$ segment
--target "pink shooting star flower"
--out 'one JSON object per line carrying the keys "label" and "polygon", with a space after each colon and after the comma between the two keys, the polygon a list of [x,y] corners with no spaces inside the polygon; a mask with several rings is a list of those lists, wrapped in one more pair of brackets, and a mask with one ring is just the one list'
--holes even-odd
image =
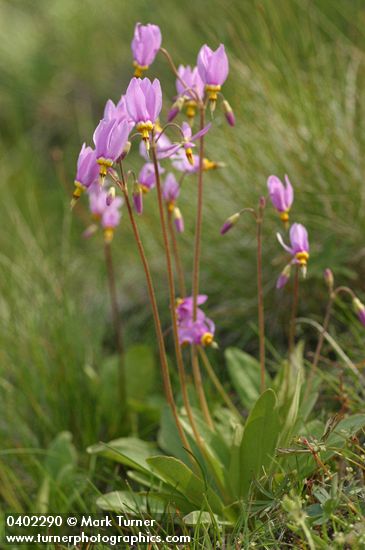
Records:
{"label": "pink shooting star flower", "polygon": [[[146,162],[143,166],[139,173],[137,180],[142,189],[143,193],[147,193],[148,192],[155,187],[156,183],[156,177],[154,168],[154,164],[151,162]],[[160,174],[164,174],[164,169],[159,165],[159,170]]]}
{"label": "pink shooting star flower", "polygon": [[306,229],[302,224],[294,223],[291,227],[289,233],[290,242],[290,246],[286,245],[283,240],[282,236],[278,232],[277,237],[283,248],[292,255],[292,263],[298,264],[302,269],[305,276],[306,270],[307,262],[309,258],[309,251],[308,234]]}
{"label": "pink shooting star flower", "polygon": [[141,23],[137,23],[135,27],[133,41],[132,39],[131,48],[133,56],[133,64],[135,68],[134,77],[141,77],[144,71],[146,71],[153,62],[161,46],[162,38],[160,29],[157,25],[151,24],[142,25]]}
{"label": "pink shooting star flower", "polygon": [[177,198],[179,197],[180,191],[180,186],[175,177],[173,173],[169,172],[166,176],[162,191],[163,197],[167,204],[167,207],[170,212],[173,212]]}
{"label": "pink shooting star flower", "polygon": [[[182,299],[178,299],[176,305],[176,310],[179,323],[184,321],[189,320],[193,315],[193,305],[194,303],[192,295],[191,297],[187,297]],[[197,295],[197,304],[198,306],[203,304],[207,301],[208,297],[207,295]],[[202,310],[198,309],[198,313],[197,318],[203,314]]]}
{"label": "pink shooting star flower", "polygon": [[142,79],[132,78],[126,92],[126,105],[130,116],[136,125],[137,130],[140,132],[145,143],[147,151],[149,148],[149,139],[150,133],[154,128],[162,107],[162,94],[160,82],[157,78],[152,82],[147,78]]}
{"label": "pink shooting star flower", "polygon": [[[121,217],[120,209],[123,203],[122,197],[114,197],[111,201],[109,200],[110,194],[110,190],[108,191],[98,185],[93,185],[89,191],[89,200],[90,210],[95,221],[99,221],[104,231],[104,238],[106,242],[110,243],[113,238],[115,228],[119,225]],[[91,226],[90,229],[95,226]]]}
{"label": "pink shooting star flower", "polygon": [[99,169],[97,162],[96,151],[84,143],[79,154],[77,165],[77,170],[74,184],[75,186],[71,202],[71,208],[74,206],[81,195],[87,189],[98,179]]}
{"label": "pink shooting star flower", "polygon": [[[189,174],[197,173],[199,170],[199,156],[193,154],[193,165],[187,160],[186,154],[179,150],[172,158],[172,164],[176,170]],[[207,171],[214,170],[219,168],[223,168],[226,166],[225,163],[212,161],[207,158],[203,158],[203,171]]]}
{"label": "pink shooting star flower", "polygon": [[289,212],[293,202],[294,198],[294,193],[293,188],[287,175],[285,175],[285,186],[278,177],[272,175],[267,179],[267,184],[271,200],[273,205],[280,214],[280,218],[286,225],[289,220]]}
{"label": "pink shooting star flower", "polygon": [[114,102],[109,98],[105,105],[103,119],[106,120],[128,120],[131,124],[133,128],[133,124],[134,125],[130,118],[126,105],[125,95],[122,95],[120,99],[115,106]]}
{"label": "pink shooting star flower", "polygon": [[208,45],[203,45],[199,52],[197,61],[198,71],[203,82],[210,101],[211,109],[213,111],[215,107],[217,96],[228,75],[229,68],[228,59],[226,54],[224,45],[222,43],[214,52]]}
{"label": "pink shooting star flower", "polygon": [[[157,159],[165,158],[164,155],[164,151],[168,149],[172,145],[170,140],[163,131],[157,120],[155,126],[156,152]],[[140,155],[147,161],[151,160],[150,159],[148,152],[146,149],[145,145],[142,141],[140,144],[139,151]]]}
{"label": "pink shooting star flower", "polygon": [[110,204],[106,206],[101,218],[101,224],[104,230],[104,239],[108,244],[112,241],[114,234],[115,228],[120,224],[121,214],[120,210],[124,200],[120,197],[116,197]]}
{"label": "pink shooting star flower", "polygon": [[[178,300],[176,309],[178,321],[178,332],[180,345],[189,344],[208,346],[214,344],[214,340],[215,326],[212,320],[211,321],[199,307],[197,310],[197,316],[195,322],[193,319],[193,297],[188,297],[181,300]],[[200,305],[206,301],[207,296],[203,295],[198,295],[198,305]]]}
{"label": "pink shooting star flower", "polygon": [[97,162],[100,166],[100,175],[103,181],[108,171],[117,160],[122,156],[127,144],[130,131],[130,123],[126,120],[105,120],[101,120],[94,133],[93,139],[95,144]]}
{"label": "pink shooting star flower", "polygon": [[192,131],[190,126],[187,122],[183,122],[181,128],[183,139],[180,143],[172,145],[164,150],[161,151],[160,158],[171,157],[169,156],[175,155],[182,147],[185,151],[186,157],[189,163],[194,167],[194,157],[191,149],[195,147],[195,145],[193,142],[199,139],[203,136],[209,131],[211,127],[211,123],[207,124],[204,128],[197,132],[196,134],[192,135]]}
{"label": "pink shooting star flower", "polygon": [[197,67],[193,67],[180,65],[178,69],[178,73],[180,77],[176,79],[176,86],[178,95],[168,115],[168,122],[172,121],[182,109],[185,105],[186,109],[186,114],[189,119],[193,119],[196,113],[197,101],[203,100],[204,94],[204,84],[200,77]]}

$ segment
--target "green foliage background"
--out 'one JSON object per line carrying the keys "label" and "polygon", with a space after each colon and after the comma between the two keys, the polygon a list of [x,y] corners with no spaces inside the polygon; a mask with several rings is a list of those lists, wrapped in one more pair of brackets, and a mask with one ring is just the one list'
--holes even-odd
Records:
{"label": "green foliage background", "polygon": [[[132,75],[130,43],[135,21],[154,22],[162,26],[163,42],[177,63],[194,64],[200,44],[225,42],[232,67],[224,91],[235,111],[238,126],[231,130],[219,113],[207,147],[208,157],[228,163],[226,168],[206,176],[201,289],[209,295],[209,315],[216,320],[221,347],[234,343],[256,353],[255,243],[252,221],[248,218],[223,239],[218,230],[224,219],[243,206],[254,206],[260,194],[265,194],[268,174],[289,175],[297,193],[292,219],[308,225],[312,250],[308,279],[303,286],[302,315],[322,316],[326,292],[321,278],[324,267],[331,266],[339,282],[349,282],[361,294],[365,269],[364,252],[364,94],[365,2],[358,0],[312,0],[176,1],[75,0],[2,0],[0,4],[0,118],[1,190],[0,213],[0,394],[1,404],[0,435],[4,448],[45,447],[60,430],[71,430],[80,449],[100,439],[107,429],[108,420],[100,406],[101,364],[114,350],[100,234],[87,242],[80,237],[89,220],[85,200],[71,216],[69,202],[78,151],[83,141],[89,141],[108,97],[118,99]],[[142,273],[126,218],[113,244],[127,343],[153,342],[153,327]],[[268,339],[279,351],[284,344],[289,292],[277,295],[273,285],[286,259],[274,236],[280,225],[272,209],[268,208],[264,249]],[[156,227],[156,204],[150,195],[140,225],[158,287],[164,323],[168,327],[167,295],[160,235]],[[187,275],[191,273],[195,196],[195,182],[191,180],[180,202],[187,228],[181,242]],[[167,109],[174,92],[174,80],[163,58],[156,60],[148,76],[157,76],[163,81]],[[341,338],[363,352],[363,339],[355,325]],[[343,312],[337,331],[352,317]],[[140,159],[133,155],[130,165],[138,171]],[[4,461],[2,476],[11,476]],[[37,464],[26,467],[39,474]]]}

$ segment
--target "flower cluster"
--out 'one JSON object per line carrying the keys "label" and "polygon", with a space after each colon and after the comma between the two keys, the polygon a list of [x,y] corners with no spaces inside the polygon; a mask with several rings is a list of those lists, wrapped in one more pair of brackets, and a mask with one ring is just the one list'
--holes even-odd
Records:
{"label": "flower cluster", "polygon": [[115,228],[119,225],[121,218],[121,211],[120,211],[123,201],[121,197],[115,197],[113,187],[108,191],[104,188],[100,187],[99,183],[94,184],[89,189],[89,206],[93,221],[97,222],[92,225],[85,231],[84,236],[87,237],[91,236],[97,229],[97,223],[100,223],[103,230],[105,242],[110,243],[113,239]]}
{"label": "flower cluster", "polygon": [[[193,297],[186,297],[177,301],[176,310],[178,323],[179,345],[190,344],[205,346],[213,345],[214,341],[215,326],[212,320],[208,318],[202,310],[198,307],[196,314],[196,320],[194,320],[193,311]],[[198,295],[197,300],[197,304],[199,306],[205,303],[208,297],[205,295]]]}
{"label": "flower cluster", "polygon": [[[276,286],[279,290],[284,287],[290,278],[291,271],[291,267],[295,265],[299,266],[304,276],[306,275],[306,269],[309,256],[309,247],[308,234],[306,229],[301,223],[294,223],[289,230],[289,235],[290,245],[286,245],[281,234],[277,232],[277,237],[279,242],[282,246],[292,257],[291,261],[283,269],[277,280]],[[287,175],[285,175],[285,185],[276,175],[270,175],[267,181],[267,186],[272,204],[279,214],[281,220],[287,229],[289,226],[289,212],[292,206],[294,199],[294,191],[290,181]]]}
{"label": "flower cluster", "polygon": [[[205,135],[211,130],[212,124],[201,125],[196,131],[192,130],[193,120],[197,110],[203,113],[209,103],[212,112],[220,99],[225,118],[232,127],[235,123],[234,114],[228,102],[222,94],[222,87],[227,78],[229,69],[227,57],[223,43],[214,51],[207,44],[203,45],[197,56],[196,66],[182,65],[176,70],[172,63],[176,78],[177,95],[168,116],[165,127],[160,121],[163,97],[161,85],[158,79],[151,80],[143,76],[160,51],[170,60],[168,52],[161,47],[162,38],[160,29],[157,25],[136,23],[131,46],[135,71],[125,91],[115,103],[111,98],[107,100],[102,117],[93,133],[93,147],[84,144],[79,155],[72,203],[73,207],[84,191],[88,191],[91,216],[93,221],[83,234],[90,237],[100,225],[103,229],[105,242],[110,243],[121,218],[121,208],[125,199],[131,215],[128,186],[132,184],[131,202],[136,213],[142,216],[144,209],[144,197],[156,188],[165,204],[168,216],[168,229],[181,234],[184,230],[184,219],[178,204],[182,182],[185,176],[208,171],[223,167],[223,163],[200,157],[197,145],[201,146]],[[180,342],[206,346],[212,344],[214,339],[214,324],[199,307],[194,309],[194,301],[192,297],[180,300],[177,309]],[[128,161],[127,157],[137,136],[140,136],[138,151],[144,162],[138,170],[125,168]],[[188,118],[178,123],[170,123],[180,114]],[[208,297],[200,294],[197,305],[203,304]],[[119,189],[123,192],[124,200],[115,193]],[[166,168],[163,162],[170,162],[170,167]]]}

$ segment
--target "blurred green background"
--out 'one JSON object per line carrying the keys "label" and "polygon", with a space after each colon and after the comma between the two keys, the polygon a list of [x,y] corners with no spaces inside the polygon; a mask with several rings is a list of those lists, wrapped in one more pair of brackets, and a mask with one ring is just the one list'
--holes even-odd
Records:
{"label": "blurred green background", "polygon": [[[110,406],[118,407],[101,367],[114,351],[101,234],[86,242],[81,235],[89,220],[85,199],[71,215],[69,203],[78,152],[83,141],[89,142],[108,98],[116,100],[125,89],[132,74],[130,43],[136,21],[153,22],[161,26],[164,46],[170,51],[176,63],[194,64],[201,44],[206,42],[215,48],[221,41],[227,46],[231,71],[223,90],[236,114],[237,126],[230,129],[219,110],[207,144],[207,157],[226,162],[227,168],[206,175],[201,290],[209,294],[207,310],[216,323],[221,348],[232,343],[256,354],[255,230],[249,217],[223,239],[218,232],[223,221],[239,208],[256,205],[259,196],[266,193],[267,175],[288,173],[297,194],[291,219],[308,225],[312,252],[307,280],[302,286],[301,314],[321,318],[326,292],[321,278],[324,267],[332,267],[339,282],[348,283],[362,294],[365,269],[364,216],[365,188],[364,184],[365,96],[364,92],[365,2],[358,0],[279,0],[175,1],[67,0],[0,0],[0,152],[1,156],[0,307],[0,436],[3,449],[14,449],[0,456],[0,490],[6,502],[27,501],[9,490],[17,475],[30,495],[43,475],[44,464],[21,454],[25,448],[44,449],[61,430],[69,430],[79,451],[103,437],[119,435],[119,427],[110,428]],[[153,343],[153,328],[143,276],[126,216],[113,244],[126,344]],[[273,285],[286,259],[274,235],[281,228],[273,209],[266,209],[264,252],[268,341],[279,351],[284,348],[289,291],[277,293]],[[140,225],[159,293],[164,326],[168,327],[167,293],[160,235],[156,221],[156,203],[150,195]],[[195,182],[192,178],[180,202],[186,225],[181,244],[187,276],[191,274],[195,203]],[[165,115],[174,94],[174,79],[163,58],[158,58],[148,73],[161,79],[165,91]],[[363,353],[363,340],[355,325],[341,337],[350,344],[355,334],[357,353]],[[129,166],[138,171],[141,160],[132,155]],[[220,351],[214,361],[224,377]],[[343,322],[352,317],[345,314],[337,329],[343,332]]]}

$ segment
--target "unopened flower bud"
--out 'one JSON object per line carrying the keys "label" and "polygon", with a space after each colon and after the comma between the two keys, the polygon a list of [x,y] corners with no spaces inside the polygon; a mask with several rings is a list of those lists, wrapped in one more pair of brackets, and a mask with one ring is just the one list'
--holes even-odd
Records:
{"label": "unopened flower bud", "polygon": [[240,213],[235,213],[226,220],[220,230],[221,235],[223,235],[229,231],[238,221],[240,217]]}
{"label": "unopened flower bud", "polygon": [[173,104],[168,114],[168,122],[171,122],[178,114],[181,111],[184,104],[184,98],[180,95],[175,102]]}
{"label": "unopened flower bud", "polygon": [[233,111],[228,101],[227,100],[223,100],[222,105],[224,111],[225,117],[230,126],[234,127],[235,125],[235,116]]}
{"label": "unopened flower bud", "polygon": [[326,284],[330,291],[331,292],[332,292],[334,285],[334,278],[332,270],[329,268],[325,268],[323,276],[324,276],[324,280]]}
{"label": "unopened flower bud", "polygon": [[134,186],[132,197],[133,197],[133,202],[135,210],[138,215],[141,215],[143,212],[143,193],[142,188],[137,182]]}
{"label": "unopened flower bud", "polygon": [[98,226],[96,224],[92,224],[83,232],[82,236],[87,239],[94,235],[97,231],[98,230]]}
{"label": "unopened flower bud", "polygon": [[286,285],[290,278],[291,270],[291,265],[289,264],[285,266],[285,267],[279,276],[277,280],[276,287],[277,289],[281,289],[282,288]]}
{"label": "unopened flower bud", "polygon": [[129,153],[131,148],[131,142],[129,141],[127,141],[122,152],[121,157],[120,155],[120,160],[124,160]]}
{"label": "unopened flower bud", "polygon": [[178,233],[182,233],[184,230],[184,222],[180,209],[177,207],[175,207],[173,213],[175,226]]}
{"label": "unopened flower bud", "polygon": [[106,199],[106,204],[108,207],[112,203],[115,198],[115,188],[113,185],[108,191]]}
{"label": "unopened flower bud", "polygon": [[356,312],[361,323],[365,326],[365,305],[356,297],[354,298],[353,299],[353,305],[355,312]]}
{"label": "unopened flower bud", "polygon": [[260,209],[264,209],[266,206],[266,200],[264,196],[261,196],[259,200],[259,205]]}

